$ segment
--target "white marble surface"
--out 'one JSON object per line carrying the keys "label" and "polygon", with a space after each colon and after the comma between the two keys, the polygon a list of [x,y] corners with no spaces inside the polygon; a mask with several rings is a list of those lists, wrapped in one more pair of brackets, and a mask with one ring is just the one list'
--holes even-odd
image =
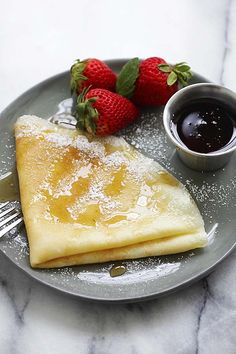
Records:
{"label": "white marble surface", "polygon": [[[236,90],[236,77],[234,69],[236,58],[236,0],[171,0],[165,1],[145,0],[94,1],[82,0],[55,1],[8,0],[1,2],[0,21],[0,41],[1,45],[0,66],[0,109],[2,109],[18,95],[39,81],[68,68],[76,57],[85,58],[91,56],[106,58],[159,55],[171,62],[187,60],[194,70],[217,82]],[[121,354],[232,354],[236,353],[236,284],[235,280],[236,266],[236,255],[234,251],[210,276],[187,289],[164,298],[146,303],[129,305],[111,305],[91,304],[69,298],[37,283],[27,277],[2,256],[0,258],[0,354],[42,353]]]}

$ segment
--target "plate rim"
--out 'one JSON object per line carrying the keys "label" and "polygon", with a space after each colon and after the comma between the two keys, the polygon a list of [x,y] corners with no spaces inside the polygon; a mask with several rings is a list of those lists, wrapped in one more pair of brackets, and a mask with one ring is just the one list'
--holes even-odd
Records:
{"label": "plate rim", "polygon": [[158,293],[155,292],[148,295],[122,298],[117,298],[109,299],[96,296],[97,297],[91,296],[81,295],[69,290],[62,289],[48,282],[36,277],[18,264],[14,262],[14,260],[7,255],[0,249],[1,254],[3,254],[7,260],[13,264],[21,271],[33,280],[38,282],[44,286],[52,289],[64,295],[71,296],[69,297],[80,299],[84,301],[90,302],[96,302],[117,304],[134,303],[149,301],[162,297],[167,296],[190,286],[208,275],[215,270],[216,267],[227,257],[233,252],[236,247],[236,240],[232,247],[219,259],[210,267],[194,276],[193,276],[180,284],[176,286],[169,287],[169,288]]}
{"label": "plate rim", "polygon": [[[97,296],[79,294],[75,292],[61,288],[42,279],[37,277],[37,272],[35,275],[19,264],[6,254],[0,249],[1,253],[12,263],[19,269],[32,279],[33,279],[46,286],[61,293],[71,297],[87,301],[107,303],[113,303],[117,304],[122,303],[130,303],[146,301],[165,296],[180,290],[186,287],[191,285],[206,276],[214,270],[229,254],[231,254],[236,247],[236,239],[235,241],[228,251],[213,264],[211,266],[180,283],[180,284],[171,286],[166,289],[159,292],[154,292],[147,295],[129,296],[120,297],[109,299]],[[0,117],[0,123],[1,125],[1,120],[13,104],[16,105],[23,101],[25,101],[32,90],[39,88],[48,84],[52,81],[54,81],[67,75],[69,75],[69,70],[67,70],[47,78],[34,85],[28,89],[7,105],[7,107],[1,112]],[[131,58],[112,58],[104,61],[109,65],[123,64]],[[204,82],[212,82],[205,77],[193,71],[193,74],[196,75],[204,80]],[[29,264],[29,270],[33,270],[32,269]]]}

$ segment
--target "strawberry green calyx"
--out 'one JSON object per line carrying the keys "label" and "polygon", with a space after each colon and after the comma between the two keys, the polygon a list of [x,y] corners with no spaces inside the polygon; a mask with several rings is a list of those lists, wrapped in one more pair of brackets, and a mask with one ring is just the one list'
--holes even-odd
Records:
{"label": "strawberry green calyx", "polygon": [[122,96],[128,98],[128,99],[132,97],[135,89],[135,83],[139,75],[139,69],[140,59],[136,57],[128,61],[123,67],[119,75],[118,76],[116,84],[116,92]]}
{"label": "strawberry green calyx", "polygon": [[167,78],[167,82],[168,86],[172,86],[174,84],[178,81],[182,86],[186,86],[187,85],[189,80],[191,79],[192,75],[190,66],[185,63],[186,62],[180,62],[182,63],[178,63],[173,66],[166,63],[158,65],[159,70],[165,73],[169,74]]}
{"label": "strawberry green calyx", "polygon": [[97,99],[96,97],[91,98],[87,99],[85,97],[91,87],[90,87],[83,89],[83,90],[77,99],[75,117],[77,120],[76,128],[81,129],[79,130],[87,131],[92,134],[95,134],[96,130],[96,122],[98,118],[98,113],[97,109],[93,107],[93,103],[95,103]]}
{"label": "strawberry green calyx", "polygon": [[70,70],[71,76],[70,84],[71,90],[71,92],[75,92],[78,87],[80,86],[82,81],[87,80],[87,77],[83,75],[84,70],[87,64],[87,60],[81,61],[78,58],[75,63],[76,64],[73,64]]}

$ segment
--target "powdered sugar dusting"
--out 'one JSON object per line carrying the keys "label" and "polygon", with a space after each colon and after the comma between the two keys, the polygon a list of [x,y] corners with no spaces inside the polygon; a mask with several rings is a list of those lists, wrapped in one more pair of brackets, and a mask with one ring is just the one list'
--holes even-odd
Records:
{"label": "powdered sugar dusting", "polygon": [[82,135],[80,135],[74,140],[72,145],[80,151],[82,151],[88,154],[89,154],[90,158],[96,157],[101,159],[102,158],[104,157],[105,153],[105,149],[103,145],[100,142],[96,141],[89,142],[87,137]]}
{"label": "powdered sugar dusting", "polygon": [[168,144],[167,138],[162,124],[162,109],[158,112],[146,112],[142,114],[138,123],[131,126],[125,129],[122,133],[126,140],[133,146],[142,152],[145,152],[145,154],[153,158],[164,166],[168,168],[172,165],[168,159],[168,152],[166,148]]}
{"label": "powdered sugar dusting", "polygon": [[123,153],[119,151],[118,151],[113,152],[113,153],[103,157],[103,162],[108,168],[110,167],[114,167],[118,168],[123,165],[128,165],[129,163],[128,159],[125,157]]}
{"label": "powdered sugar dusting", "polygon": [[62,147],[64,147],[72,145],[72,138],[68,137],[68,136],[56,133],[49,133],[51,134],[40,135],[44,137],[45,137],[47,141],[51,142]]}
{"label": "powdered sugar dusting", "polygon": [[[15,133],[16,137],[17,138],[34,135],[35,136],[41,137],[43,133],[47,131],[51,128],[53,131],[54,129],[54,125],[48,121],[45,125],[45,120],[41,119],[38,119],[38,117],[33,115],[24,115],[20,117],[19,117],[16,124],[16,129]],[[19,131],[18,128],[19,126],[24,128]]]}
{"label": "powdered sugar dusting", "polygon": [[230,178],[227,184],[221,184],[218,182],[213,182],[209,183],[209,182],[203,180],[203,184],[199,186],[194,184],[193,180],[189,179],[186,180],[186,185],[189,189],[195,196],[196,200],[200,202],[205,202],[207,201],[214,204],[214,206],[219,205],[223,206],[227,206],[230,200],[235,199],[234,195],[234,191],[236,188],[236,178]]}
{"label": "powdered sugar dusting", "polygon": [[[118,168],[123,165],[127,166],[129,172],[135,174],[136,176],[142,176],[154,169],[153,160],[149,160],[142,155],[133,153],[133,158],[131,162],[126,158],[127,150],[130,150],[129,146],[124,139],[113,136],[102,138],[90,142],[85,135],[78,135],[72,132],[70,137],[68,134],[68,130],[65,130],[56,125],[34,116],[23,116],[18,119],[17,126],[23,126],[24,128],[23,133],[17,133],[17,138],[24,136],[34,136],[42,138],[58,146],[63,147],[71,146],[87,154],[91,158],[99,158],[104,165],[110,167]],[[105,150],[104,144],[109,144],[115,148],[119,149],[111,153],[107,154]],[[148,134],[140,135],[141,138],[145,137],[148,139]],[[140,145],[135,144],[135,148]],[[136,129],[139,133],[140,128]],[[123,148],[120,151],[119,148]],[[156,163],[155,167],[157,167]]]}
{"label": "powdered sugar dusting", "polygon": [[103,143],[112,145],[116,147],[128,147],[128,145],[125,140],[121,137],[117,138],[119,137],[113,136],[108,136],[103,138],[98,139],[98,141],[103,141]]}
{"label": "powdered sugar dusting", "polygon": [[[236,178],[234,174],[226,181],[217,177],[225,171],[213,173],[202,177],[198,174],[196,178],[190,178],[187,172],[177,168],[173,164],[173,160],[174,150],[169,147],[165,133],[162,124],[162,109],[158,112],[146,112],[137,123],[129,127],[120,133],[128,142],[146,155],[151,157],[176,175],[187,187],[197,202],[206,221],[207,226],[212,223],[215,223],[218,213],[222,212],[226,223],[231,223],[230,219],[224,211],[228,207],[235,206]],[[144,279],[147,272],[147,280],[154,279],[157,275],[159,278],[166,277],[179,270],[182,271],[185,265],[191,264],[191,258],[195,256],[195,251],[178,256],[162,257],[154,257],[140,260],[121,262],[127,266],[128,272],[121,277],[110,279],[109,272],[111,267],[110,263],[97,266],[68,267],[63,269],[45,270],[42,272],[48,275],[53,283],[76,288],[79,280],[89,283],[105,283],[113,284],[125,282],[131,284],[133,276],[137,281],[138,277]],[[1,248],[6,254],[10,248],[13,251],[18,263],[25,259],[28,260],[28,247],[26,237],[17,227],[2,240]],[[109,137],[105,140],[115,146],[122,148],[123,144],[122,140],[113,137]],[[45,131],[35,126],[34,129],[24,131],[26,135],[37,133],[41,136]],[[66,144],[60,134],[56,137],[54,132],[50,139],[54,139],[53,143],[62,144]],[[94,198],[99,197],[99,188],[90,191]],[[116,165],[117,154],[113,156]],[[219,224],[221,232],[225,229]],[[14,152],[12,154],[9,159],[13,160]],[[137,218],[134,212],[131,217]],[[61,128],[57,128],[58,133]],[[3,163],[7,163],[4,159]],[[153,273],[149,273],[151,269]],[[134,171],[137,170],[135,166]]]}

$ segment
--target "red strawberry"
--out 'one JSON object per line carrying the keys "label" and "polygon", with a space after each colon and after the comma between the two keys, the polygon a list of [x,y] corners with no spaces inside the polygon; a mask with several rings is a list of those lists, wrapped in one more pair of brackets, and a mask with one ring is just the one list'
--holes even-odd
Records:
{"label": "red strawberry", "polygon": [[97,59],[87,59],[82,61],[78,60],[75,63],[71,68],[70,73],[71,71],[71,90],[77,92],[77,94],[80,94],[84,88],[91,86],[93,88],[102,88],[107,89],[111,91],[115,91],[116,76],[113,72],[108,66],[108,65],[101,61]]}
{"label": "red strawberry", "polygon": [[184,86],[185,86],[192,75],[190,71],[190,67],[184,62],[176,64],[174,66],[167,64],[165,60],[157,57],[154,57],[141,61],[137,58],[132,59],[124,65],[118,77],[116,85],[116,92],[125,97],[132,99],[132,101],[139,105],[146,106],[155,106],[164,105],[169,99],[178,89],[178,82]]}
{"label": "red strawberry", "polygon": [[93,89],[87,88],[81,93],[77,99],[76,112],[75,116],[77,120],[77,129],[86,130],[90,133],[102,136],[112,134],[132,123],[138,116],[139,112],[132,102],[125,98],[117,94],[104,89]]}

